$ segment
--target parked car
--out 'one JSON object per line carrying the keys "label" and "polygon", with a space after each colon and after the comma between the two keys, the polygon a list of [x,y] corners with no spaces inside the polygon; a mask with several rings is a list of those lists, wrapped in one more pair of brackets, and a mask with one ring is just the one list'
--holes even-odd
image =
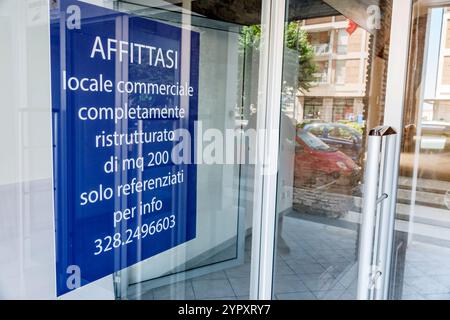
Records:
{"label": "parked car", "polygon": [[341,151],[358,163],[360,159],[362,144],[362,134],[357,130],[344,124],[334,123],[313,123],[305,126],[304,130],[314,135],[327,144]]}
{"label": "parked car", "polygon": [[323,123],[321,124],[326,123],[326,122],[320,119],[307,119],[298,124],[297,128],[302,129],[309,125],[314,124]]}
{"label": "parked car", "polygon": [[314,135],[305,130],[299,129],[296,138],[295,173],[295,185],[298,187],[312,187],[316,188],[328,185],[336,185],[341,187],[345,186],[350,190],[358,186],[361,176],[361,168],[348,156],[342,152],[328,145]]}

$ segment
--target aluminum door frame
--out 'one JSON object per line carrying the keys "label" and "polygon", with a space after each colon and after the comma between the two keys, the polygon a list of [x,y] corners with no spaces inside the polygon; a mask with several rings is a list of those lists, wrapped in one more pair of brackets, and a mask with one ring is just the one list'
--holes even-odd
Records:
{"label": "aluminum door frame", "polygon": [[[397,198],[398,183],[400,167],[401,143],[403,136],[403,121],[405,105],[405,97],[407,85],[407,78],[410,43],[411,29],[414,0],[393,0],[392,25],[390,39],[390,48],[388,66],[388,74],[386,88],[386,98],[384,114],[384,125],[393,127],[398,131],[395,155],[395,165],[393,171],[393,189],[392,196],[395,200],[391,202],[391,213],[392,217],[390,230],[392,230],[387,240],[388,250],[391,254],[388,258],[385,278],[387,282],[391,281],[392,262],[395,227],[395,221]],[[388,291],[391,287],[390,283],[384,287],[383,299],[388,299],[390,294]],[[395,25],[399,26],[397,29]]]}
{"label": "aluminum door frame", "polygon": [[285,9],[287,0],[262,0],[262,17],[261,21],[262,31],[260,54],[259,88],[257,124],[258,129],[256,151],[257,159],[255,167],[252,245],[250,286],[250,300],[270,300],[272,296],[272,289],[273,267],[275,244],[275,226],[278,160],[280,131],[282,77],[283,65],[284,43]]}

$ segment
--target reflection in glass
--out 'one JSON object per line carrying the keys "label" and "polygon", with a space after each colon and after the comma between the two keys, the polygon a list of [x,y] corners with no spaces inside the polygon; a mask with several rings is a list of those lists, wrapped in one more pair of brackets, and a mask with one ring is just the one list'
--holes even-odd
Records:
{"label": "reflection in glass", "polygon": [[398,189],[396,241],[398,250],[395,255],[404,257],[395,270],[391,298],[404,299],[450,300],[450,234],[449,230],[450,154],[450,127],[449,70],[447,49],[449,45],[448,37],[450,29],[449,21],[450,15],[449,7],[442,6],[430,6],[429,1],[417,1],[414,6],[410,46],[410,54],[408,74],[408,84],[405,103],[403,139],[401,150],[400,176]]}
{"label": "reflection in glass", "polygon": [[[390,26],[389,6],[383,6],[381,29],[374,30],[353,21],[367,10],[363,1],[337,2],[336,7],[328,1],[315,1],[317,12],[310,11],[308,16],[300,10],[302,1],[291,1],[287,17],[296,17],[286,25],[295,24],[300,33],[307,33],[306,40],[293,49],[288,40],[285,44],[283,86],[295,89],[289,91],[283,90],[283,97],[291,93],[290,104],[283,98],[282,109],[277,204],[277,245],[274,280],[273,278],[274,297],[278,299],[356,299],[356,291],[358,262],[357,257],[364,166],[367,129],[382,123],[382,110],[384,106],[384,96],[383,85],[386,81],[385,66],[387,62]],[[295,69],[292,65],[292,56],[301,55]],[[302,67],[305,60],[312,66],[307,69]],[[311,51],[313,55],[301,56],[303,51]],[[292,146],[292,136],[297,137]]]}

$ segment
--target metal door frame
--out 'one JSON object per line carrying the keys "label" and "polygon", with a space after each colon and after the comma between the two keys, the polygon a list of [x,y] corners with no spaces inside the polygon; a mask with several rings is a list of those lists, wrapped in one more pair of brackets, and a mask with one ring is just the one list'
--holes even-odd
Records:
{"label": "metal door frame", "polygon": [[270,300],[272,296],[272,289],[273,267],[275,245],[275,225],[277,182],[277,170],[270,170],[278,167],[278,162],[281,112],[280,107],[281,97],[284,43],[285,4],[288,0],[262,0],[262,17],[261,21],[262,31],[259,78],[259,87],[257,127],[266,130],[258,130],[258,134],[256,150],[257,158],[255,169],[252,247],[250,285],[250,300]]}

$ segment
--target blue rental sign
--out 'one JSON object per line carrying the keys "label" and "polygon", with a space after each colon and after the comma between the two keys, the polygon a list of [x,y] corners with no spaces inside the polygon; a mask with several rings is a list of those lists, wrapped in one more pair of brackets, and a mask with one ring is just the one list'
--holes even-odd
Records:
{"label": "blue rental sign", "polygon": [[51,1],[51,46],[55,205],[57,294],[61,295],[193,239],[196,235],[196,167],[192,162],[194,147],[189,138],[193,136],[198,107],[199,49],[199,34],[182,28],[72,0]]}

